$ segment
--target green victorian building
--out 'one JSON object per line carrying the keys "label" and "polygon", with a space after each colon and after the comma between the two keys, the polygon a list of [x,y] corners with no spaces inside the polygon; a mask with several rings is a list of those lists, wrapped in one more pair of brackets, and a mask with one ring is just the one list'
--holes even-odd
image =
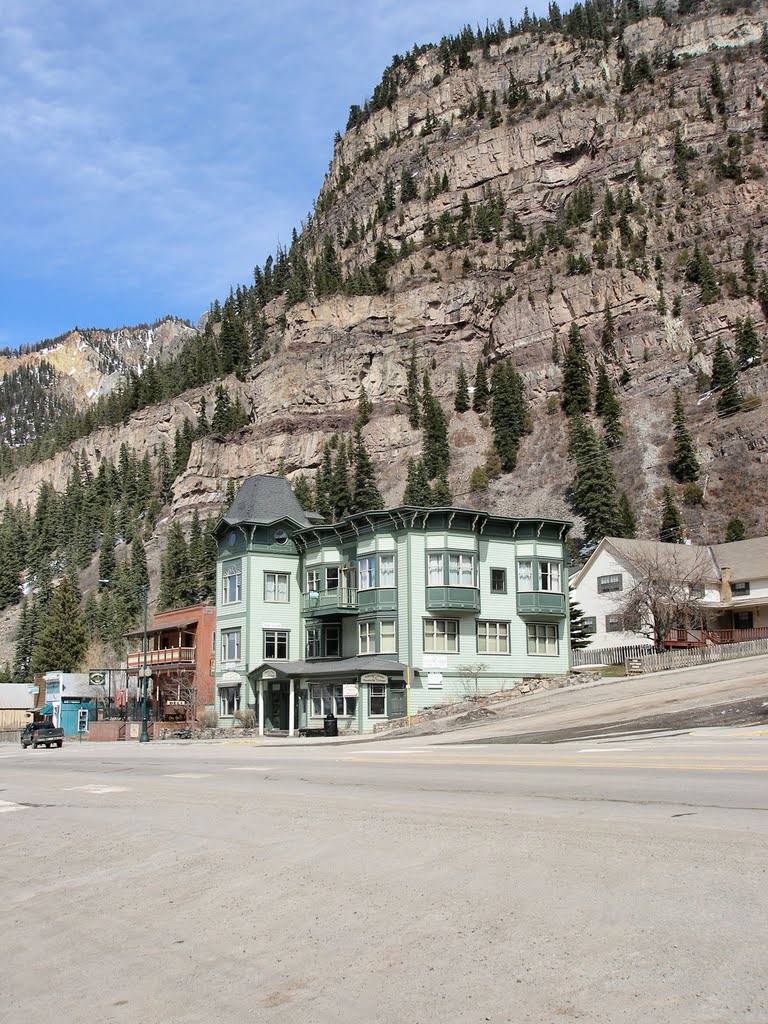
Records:
{"label": "green victorian building", "polygon": [[559,675],[570,670],[565,539],[570,523],[546,518],[513,518],[464,509],[403,507],[351,515],[332,525],[303,510],[285,478],[262,475],[247,479],[218,525],[216,687],[220,725],[233,725],[239,711],[254,710],[260,732],[321,729],[328,714],[334,716],[340,732],[371,733],[377,724],[431,706],[510,687],[526,678]]}

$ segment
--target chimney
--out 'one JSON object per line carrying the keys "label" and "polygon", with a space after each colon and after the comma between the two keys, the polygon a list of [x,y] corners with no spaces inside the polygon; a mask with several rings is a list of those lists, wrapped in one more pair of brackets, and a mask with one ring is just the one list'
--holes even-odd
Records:
{"label": "chimney", "polygon": [[724,566],[721,569],[721,602],[730,602],[732,598],[731,577],[732,571],[730,567]]}

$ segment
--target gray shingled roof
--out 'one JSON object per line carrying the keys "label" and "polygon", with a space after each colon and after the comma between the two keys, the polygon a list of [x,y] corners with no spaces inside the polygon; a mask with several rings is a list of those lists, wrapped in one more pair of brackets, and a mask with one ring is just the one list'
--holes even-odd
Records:
{"label": "gray shingled roof", "polygon": [[274,669],[280,677],[289,676],[324,676],[331,675],[346,676],[369,672],[379,672],[390,675],[404,675],[407,666],[394,660],[387,660],[373,655],[373,657],[357,657],[334,660],[302,661],[285,662],[273,661],[264,661],[252,671],[258,672],[266,668]]}
{"label": "gray shingled roof", "polygon": [[742,582],[768,578],[768,537],[758,537],[741,541],[713,545],[712,549],[718,564],[722,568],[727,567],[731,569],[731,582]]}
{"label": "gray shingled roof", "polygon": [[711,550],[706,546],[684,544],[680,545],[651,540],[606,537],[604,542],[631,562],[641,566],[657,565],[674,567],[675,572],[684,576],[707,579],[715,581],[719,579],[719,572],[712,556]]}
{"label": "gray shingled roof", "polygon": [[294,494],[288,481],[283,477],[267,475],[257,475],[246,479],[241,486],[232,504],[223,517],[223,522],[232,525],[238,525],[243,523],[265,525],[287,519],[301,527],[307,527],[311,524]]}

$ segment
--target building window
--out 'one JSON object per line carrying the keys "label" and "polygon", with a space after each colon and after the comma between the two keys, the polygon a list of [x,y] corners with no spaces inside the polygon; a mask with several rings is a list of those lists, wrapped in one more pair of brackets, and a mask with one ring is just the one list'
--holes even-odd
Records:
{"label": "building window", "polygon": [[320,590],[320,570],[316,569],[309,569],[306,574],[306,593],[318,593]]}
{"label": "building window", "polygon": [[289,599],[289,574],[277,572],[264,572],[264,599],[267,602],[282,603],[288,603]]}
{"label": "building window", "polygon": [[222,604],[230,604],[240,602],[241,598],[241,582],[242,578],[241,559],[236,561],[228,562],[224,564],[222,575]]}
{"label": "building window", "polygon": [[428,586],[442,586],[444,582],[443,569],[443,554],[428,554]]}
{"label": "building window", "polygon": [[326,657],[340,657],[340,627],[337,625],[329,625],[324,627],[323,639],[324,641],[324,652]]}
{"label": "building window", "polygon": [[330,713],[339,717],[354,717],[357,709],[357,696],[344,696],[342,684],[313,684],[311,688],[312,706],[312,717],[324,717]]}
{"label": "building window", "polygon": [[699,583],[694,583],[689,586],[689,594],[692,599],[697,600],[703,599],[705,595],[705,589],[703,584]]}
{"label": "building window", "polygon": [[736,629],[752,629],[754,625],[753,615],[752,611],[733,611],[733,627]]}
{"label": "building window", "polygon": [[379,649],[379,653],[396,653],[396,647],[395,624],[395,619],[386,619],[379,622],[379,638],[380,636]]}
{"label": "building window", "polygon": [[605,632],[618,632],[623,631],[624,625],[621,614],[612,614],[610,615],[606,615],[605,620]]}
{"label": "building window", "polygon": [[538,563],[539,571],[539,583],[540,591],[561,593],[561,567],[559,562],[547,561],[541,561]]}
{"label": "building window", "polygon": [[584,616],[582,619],[583,630],[585,634],[595,634],[597,631],[596,617],[592,616],[590,617]]}
{"label": "building window", "polygon": [[289,647],[289,635],[288,631],[282,630],[264,630],[264,656],[266,660],[287,660]]}
{"label": "building window", "polygon": [[375,622],[371,621],[363,621],[358,623],[358,648],[359,654],[372,654],[376,652],[375,636]]}
{"label": "building window", "polygon": [[524,592],[529,592],[533,591],[533,564],[532,560],[522,560],[517,562],[517,582],[518,590]]}
{"label": "building window", "polygon": [[325,572],[326,576],[326,590],[334,590],[338,589],[339,583],[339,567],[333,567],[331,568],[326,568]]}
{"label": "building window", "polygon": [[474,587],[474,557],[470,555],[458,554],[450,554],[448,559],[449,565],[449,569],[448,582],[450,586]]}
{"label": "building window", "polygon": [[746,596],[750,594],[750,582],[738,582],[732,584],[732,593],[733,597]]}
{"label": "building window", "polygon": [[424,651],[432,653],[458,653],[458,620],[428,619],[424,621]]}
{"label": "building window", "polygon": [[382,588],[393,588],[396,586],[395,577],[395,556],[392,554],[379,556],[379,586]]}
{"label": "building window", "polygon": [[220,687],[220,715],[223,717],[232,717],[240,708],[240,686]]}
{"label": "building window", "polygon": [[222,662],[235,662],[240,660],[240,649],[241,631],[239,628],[231,630],[223,630],[221,633],[221,658]]}
{"label": "building window", "polygon": [[384,717],[386,714],[386,693],[387,687],[383,684],[372,684],[369,689],[369,713],[370,717]]}
{"label": "building window", "polygon": [[509,624],[505,622],[481,621],[477,623],[477,647],[478,653],[499,654],[509,654]]}
{"label": "building window", "polygon": [[506,582],[506,570],[501,568],[491,568],[491,592],[498,594],[505,594],[507,589]]}
{"label": "building window", "polygon": [[338,625],[332,625],[307,627],[306,658],[339,657],[340,653],[340,629]]}
{"label": "building window", "polygon": [[375,559],[372,557],[360,558],[357,563],[358,575],[358,584],[359,590],[366,590],[376,588],[376,572]]}
{"label": "building window", "polygon": [[308,659],[313,658],[318,658],[322,656],[322,627],[308,627],[306,633],[306,656]]}
{"label": "building window", "polygon": [[558,655],[558,626],[541,623],[529,623],[527,627],[528,654],[554,656]]}
{"label": "building window", "polygon": [[603,593],[623,590],[623,575],[619,573],[617,574],[611,574],[597,577],[597,589],[598,593]]}

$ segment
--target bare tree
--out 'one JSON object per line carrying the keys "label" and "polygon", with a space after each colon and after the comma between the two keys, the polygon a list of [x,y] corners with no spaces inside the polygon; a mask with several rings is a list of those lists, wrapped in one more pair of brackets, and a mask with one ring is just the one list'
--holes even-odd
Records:
{"label": "bare tree", "polygon": [[705,624],[709,609],[702,603],[707,583],[715,583],[717,578],[711,562],[704,550],[680,545],[639,544],[637,553],[632,553],[631,560],[637,572],[629,589],[616,597],[617,612],[622,616],[626,628],[643,634],[652,639],[656,647],[662,647],[673,628],[697,628]]}
{"label": "bare tree", "polygon": [[458,666],[458,670],[461,674],[467,691],[472,684],[474,691],[474,696],[478,697],[478,680],[480,675],[485,671],[487,666],[483,663],[473,663]]}
{"label": "bare tree", "polygon": [[162,684],[159,684],[166,706],[170,705],[183,711],[187,724],[194,725],[198,716],[198,689],[193,675],[187,672],[180,670],[164,674]]}

